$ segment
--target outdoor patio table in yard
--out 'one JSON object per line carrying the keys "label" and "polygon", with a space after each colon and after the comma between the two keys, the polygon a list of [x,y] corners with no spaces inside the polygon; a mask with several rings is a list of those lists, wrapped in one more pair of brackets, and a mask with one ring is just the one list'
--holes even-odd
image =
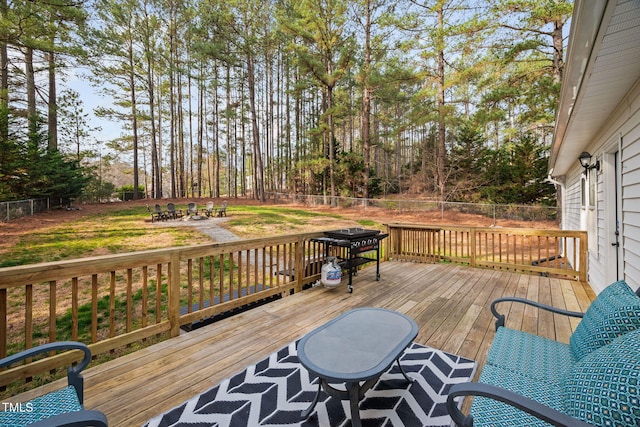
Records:
{"label": "outdoor patio table in yard", "polygon": [[[396,361],[400,370],[408,382],[412,381],[401,368],[399,357],[418,334],[418,326],[412,319],[403,314],[391,310],[379,308],[359,308],[348,311],[309,333],[300,340],[297,350],[300,363],[311,373],[319,377],[318,391],[309,408],[301,414],[305,420],[313,411],[318,401],[322,387],[330,396],[349,400],[353,427],[361,427],[359,403],[366,393],[378,380],[381,375]],[[347,390],[338,390],[330,384],[344,383]]]}

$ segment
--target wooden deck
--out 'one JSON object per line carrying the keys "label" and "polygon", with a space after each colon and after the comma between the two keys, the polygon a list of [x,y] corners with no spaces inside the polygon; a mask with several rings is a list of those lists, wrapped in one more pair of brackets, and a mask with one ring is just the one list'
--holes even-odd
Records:
{"label": "wooden deck", "polygon": [[[587,283],[442,264],[387,262],[381,264],[381,281],[375,282],[375,267],[366,267],[354,279],[354,293],[347,293],[345,285],[335,289],[313,288],[262,306],[101,365],[87,369],[85,373],[85,408],[103,410],[112,426],[137,426],[212,386],[285,345],[332,318],[352,308],[370,306],[389,308],[410,315],[421,327],[416,342],[474,359],[482,365],[494,334],[493,320],[489,308],[491,301],[502,296],[520,296],[576,311],[584,311],[595,296]],[[501,311],[509,312],[506,325],[566,342],[577,322],[571,323],[564,317],[538,313],[537,309],[505,305]],[[60,382],[17,396],[22,400],[60,386]]]}

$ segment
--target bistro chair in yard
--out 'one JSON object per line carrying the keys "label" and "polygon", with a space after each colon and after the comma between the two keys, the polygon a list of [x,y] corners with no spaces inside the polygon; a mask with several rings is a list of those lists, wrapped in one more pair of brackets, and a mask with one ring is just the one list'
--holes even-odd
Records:
{"label": "bistro chair in yard", "polygon": [[183,217],[183,213],[182,210],[177,210],[174,204],[175,203],[168,203],[167,206],[167,214],[169,218],[173,219],[177,219]]}
{"label": "bistro chair in yard", "polygon": [[[84,409],[83,404],[84,391],[83,378],[81,372],[91,361],[91,353],[89,348],[81,342],[63,341],[43,345],[26,350],[0,360],[0,369],[8,368],[16,363],[38,355],[57,351],[78,350],[83,352],[83,359],[78,363],[69,367],[67,371],[68,386],[36,398],[28,402],[12,404],[4,402],[4,411],[0,413],[0,426],[27,426],[31,427],[74,426],[84,426],[107,427],[108,423],[105,415],[100,411]],[[13,369],[19,369],[19,366]]]}
{"label": "bistro chair in yard", "polygon": [[[478,381],[456,384],[449,389],[447,408],[457,426],[549,426],[640,426],[640,293],[634,291],[622,280],[606,287],[591,304],[585,313],[568,311],[524,299],[512,297],[498,299],[492,303],[491,310],[496,319],[496,334],[487,355],[487,359]],[[559,315],[582,318],[567,344],[505,326],[505,316],[497,311],[497,305],[506,303],[529,305]],[[461,412],[456,402],[465,396],[475,396],[468,417]]]}

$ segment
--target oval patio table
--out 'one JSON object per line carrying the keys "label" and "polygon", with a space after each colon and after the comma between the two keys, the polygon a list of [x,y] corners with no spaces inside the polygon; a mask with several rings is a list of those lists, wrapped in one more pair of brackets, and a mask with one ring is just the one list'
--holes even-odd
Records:
{"label": "oval patio table", "polygon": [[[395,360],[406,380],[411,381],[400,365],[399,358],[418,333],[418,326],[412,319],[403,314],[391,310],[379,308],[359,308],[348,311],[307,334],[300,340],[297,350],[300,363],[311,373],[319,376],[319,384],[317,393],[309,408],[302,413],[302,418],[306,419],[313,411],[318,401],[322,387],[330,396],[349,400],[353,427],[361,427],[359,403],[365,394],[378,380]],[[333,388],[330,383],[346,383],[346,391]]]}

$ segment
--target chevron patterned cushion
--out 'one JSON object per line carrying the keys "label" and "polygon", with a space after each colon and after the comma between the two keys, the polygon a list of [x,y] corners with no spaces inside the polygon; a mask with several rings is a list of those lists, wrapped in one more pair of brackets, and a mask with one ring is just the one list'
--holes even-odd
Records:
{"label": "chevron patterned cushion", "polygon": [[564,384],[564,402],[567,408],[566,412],[572,416],[594,425],[603,426],[640,426],[640,330],[636,330],[620,337],[607,346],[594,351],[576,364],[575,368]]}
{"label": "chevron patterned cushion", "polygon": [[563,343],[509,328],[501,327],[497,331],[487,356],[487,364],[498,367],[543,381],[547,381],[559,384],[570,371],[575,361],[568,345]]}
{"label": "chevron patterned cushion", "polygon": [[[485,364],[478,382],[495,385],[512,391],[520,395],[528,397],[560,411],[564,411],[562,404],[563,400],[560,394],[560,387],[555,384],[535,380],[525,375],[498,367]],[[547,426],[550,425],[509,405],[492,399],[476,396],[473,400],[471,412],[474,420],[474,427],[485,426],[511,426],[515,427],[536,426]]]}
{"label": "chevron patterned cushion", "polygon": [[570,347],[576,360],[580,360],[593,351],[609,343],[616,338],[630,331],[640,328],[640,299],[624,281],[618,281],[605,288],[597,297],[590,306],[570,339]]}
{"label": "chevron patterned cushion", "polygon": [[64,413],[82,410],[82,406],[79,402],[75,388],[69,385],[68,387],[49,393],[22,404],[13,409],[7,410],[0,412],[0,425],[5,426],[20,427]]}

